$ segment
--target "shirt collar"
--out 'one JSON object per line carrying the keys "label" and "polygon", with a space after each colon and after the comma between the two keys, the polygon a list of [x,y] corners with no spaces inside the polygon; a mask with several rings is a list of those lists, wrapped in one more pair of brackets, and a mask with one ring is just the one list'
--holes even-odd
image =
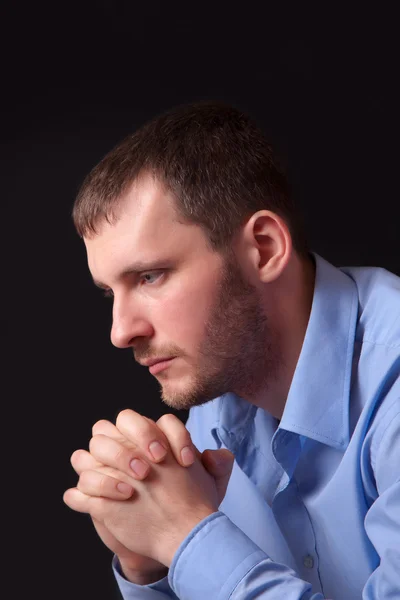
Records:
{"label": "shirt collar", "polygon": [[305,337],[290,389],[281,421],[280,428],[311,438],[338,449],[345,449],[349,442],[349,401],[352,367],[352,360],[358,312],[358,296],[356,284],[350,277],[318,255],[313,253],[316,263],[316,279],[312,307]]}
{"label": "shirt collar", "polygon": [[[302,348],[291,385],[279,428],[294,432],[339,449],[344,449],[349,444],[349,400],[352,366],[352,359],[358,311],[358,297],[356,285],[350,277],[315,253],[312,253],[316,264],[315,286],[311,312]],[[227,393],[216,399],[217,417],[212,433],[217,442],[221,441],[234,452],[238,449],[245,436],[258,408],[232,393]]]}
{"label": "shirt collar", "polygon": [[248,430],[251,423],[254,419],[257,407],[233,393],[229,392],[216,399],[217,413],[217,418],[211,432],[219,447],[221,442],[236,455]]}

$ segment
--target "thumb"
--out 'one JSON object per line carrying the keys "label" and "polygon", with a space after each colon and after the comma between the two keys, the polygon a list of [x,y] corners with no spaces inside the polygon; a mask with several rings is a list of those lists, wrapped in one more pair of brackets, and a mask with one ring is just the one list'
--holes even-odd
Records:
{"label": "thumb", "polygon": [[202,452],[202,462],[207,471],[214,477],[216,484],[218,495],[219,503],[221,503],[225,495],[231,474],[234,462],[234,455],[229,450],[225,449],[214,450],[208,449]]}
{"label": "thumb", "polygon": [[224,476],[229,473],[229,477],[233,466],[234,459],[234,455],[227,449],[223,449],[215,450],[208,449],[203,451],[202,456],[202,460],[203,464],[210,474],[214,476],[219,478]]}

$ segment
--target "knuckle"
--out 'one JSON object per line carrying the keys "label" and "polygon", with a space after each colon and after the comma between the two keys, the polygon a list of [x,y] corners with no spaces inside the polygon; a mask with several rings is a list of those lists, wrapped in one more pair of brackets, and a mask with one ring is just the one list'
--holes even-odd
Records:
{"label": "knuckle", "polygon": [[100,494],[100,496],[107,496],[108,494],[109,486],[109,479],[107,475],[103,474],[101,474],[98,480],[98,490]]}
{"label": "knuckle", "polygon": [[126,447],[122,446],[120,446],[116,452],[114,458],[116,465],[120,468],[125,468],[129,463],[132,458],[131,454],[127,449]]}
{"label": "knuckle", "polygon": [[[156,437],[155,433],[157,430],[155,423],[145,417],[127,409],[127,411],[123,411],[124,415],[120,413],[117,418],[117,427],[120,427],[122,431],[129,432],[129,441],[128,446],[136,448],[138,447],[143,450],[147,449],[148,444]],[[132,419],[132,413],[136,416]]]}
{"label": "knuckle", "polygon": [[117,428],[120,426],[122,426],[131,420],[133,415],[137,414],[136,412],[131,409],[125,409],[121,411],[120,411],[116,419],[116,424]]}
{"label": "knuckle", "polygon": [[92,427],[92,434],[93,436],[97,434],[95,433],[99,430],[104,429],[102,428],[108,424],[108,421],[104,419],[100,419],[102,420],[98,420]]}
{"label": "knuckle", "polygon": [[178,445],[182,447],[188,445],[192,445],[192,442],[190,433],[186,428],[184,424],[174,415],[169,413],[163,415],[156,423],[168,439],[169,443],[174,446]]}
{"label": "knuckle", "polygon": [[74,468],[77,466],[78,466],[80,455],[81,450],[77,450],[73,452],[70,458],[70,462],[71,464]]}
{"label": "knuckle", "polygon": [[158,431],[149,423],[145,422],[137,429],[137,441],[139,446],[143,449],[147,449],[148,444],[155,439],[159,437]]}
{"label": "knuckle", "polygon": [[176,420],[177,421],[181,422],[179,420],[174,414],[170,413],[165,413],[158,419],[156,424],[159,425],[170,425],[175,424]]}
{"label": "knuckle", "polygon": [[71,455],[70,462],[71,464],[76,473],[80,474],[80,472],[84,469],[86,464],[88,463],[86,451],[82,450],[77,450]]}
{"label": "knuckle", "polygon": [[78,480],[77,487],[81,492],[84,492],[88,489],[90,477],[89,473],[87,471],[83,471],[80,475]]}
{"label": "knuckle", "polygon": [[100,435],[95,435],[90,439],[89,444],[89,452],[92,453],[96,453],[96,451],[99,447],[99,445],[101,442],[101,440]]}
{"label": "knuckle", "polygon": [[182,435],[180,438],[180,444],[183,446],[192,446],[192,440],[189,432],[186,431],[186,433],[182,433]]}

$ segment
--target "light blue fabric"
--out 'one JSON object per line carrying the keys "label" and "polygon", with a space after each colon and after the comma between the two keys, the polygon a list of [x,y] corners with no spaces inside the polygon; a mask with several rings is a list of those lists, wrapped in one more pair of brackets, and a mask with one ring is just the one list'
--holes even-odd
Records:
{"label": "light blue fabric", "polygon": [[234,453],[235,461],[226,496],[218,512],[203,520],[180,545],[165,579],[147,586],[137,586],[126,581],[118,572],[118,563],[114,556],[113,569],[124,599],[160,600],[174,598],[182,600],[322,600],[385,600],[400,599],[400,278],[382,268],[364,267],[336,268],[317,254],[313,254],[316,261],[316,283],[309,325],[280,424],[265,411],[230,393],[190,411],[187,426],[198,449],[226,447]]}

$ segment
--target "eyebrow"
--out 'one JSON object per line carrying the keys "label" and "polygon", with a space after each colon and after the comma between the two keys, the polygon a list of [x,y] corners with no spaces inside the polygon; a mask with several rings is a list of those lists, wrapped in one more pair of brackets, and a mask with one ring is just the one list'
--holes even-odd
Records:
{"label": "eyebrow", "polygon": [[[140,274],[142,272],[160,269],[161,267],[165,268],[166,264],[166,260],[160,260],[147,262],[143,261],[137,261],[122,271],[117,275],[117,279],[121,280],[129,276],[136,275]],[[94,283],[98,288],[103,289],[108,289],[109,287],[104,283],[92,277]]]}

